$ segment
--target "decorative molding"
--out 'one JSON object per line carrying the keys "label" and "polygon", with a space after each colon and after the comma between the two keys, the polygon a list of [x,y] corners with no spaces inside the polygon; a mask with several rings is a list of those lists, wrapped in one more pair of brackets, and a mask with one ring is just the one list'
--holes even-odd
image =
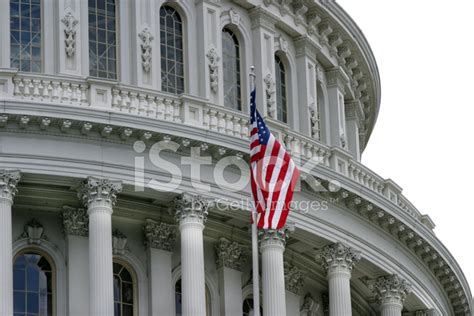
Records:
{"label": "decorative molding", "polygon": [[17,185],[21,178],[20,170],[12,170],[0,169],[0,199],[6,199],[12,203],[13,199],[17,192]]}
{"label": "decorative molding", "polygon": [[49,240],[49,239],[44,232],[44,228],[43,225],[34,218],[30,220],[30,221],[26,223],[24,227],[24,231],[16,240],[27,239],[28,244],[31,244],[40,245],[42,240]]}
{"label": "decorative molding", "polygon": [[121,181],[114,181],[112,180],[93,177],[89,177],[82,182],[80,187],[78,191],[78,197],[87,208],[94,202],[104,202],[110,204],[111,206],[115,205],[117,199],[117,195],[122,191],[122,185]]}
{"label": "decorative molding", "polygon": [[303,24],[305,24],[305,15],[308,10],[308,7],[302,2],[304,1],[298,1],[298,2],[294,4],[294,8],[295,12],[294,21],[296,26]]}
{"label": "decorative molding", "polygon": [[375,295],[378,302],[382,304],[389,302],[398,301],[401,305],[408,294],[411,293],[411,287],[406,281],[402,279],[396,274],[391,275],[383,276],[374,281],[369,282],[369,288]]}
{"label": "decorative molding", "polygon": [[288,53],[288,42],[284,39],[282,35],[280,34],[279,36],[275,37],[275,45],[276,43],[279,47],[279,50],[284,51],[282,52]]}
{"label": "decorative molding", "polygon": [[320,262],[325,270],[329,272],[333,269],[344,269],[351,273],[353,267],[361,258],[361,253],[339,242],[329,245],[324,247],[316,256],[316,261]]}
{"label": "decorative molding", "polygon": [[320,43],[323,45],[328,45],[328,36],[333,32],[333,28],[330,26],[328,22],[323,22],[318,25],[319,35]]}
{"label": "decorative molding", "polygon": [[283,18],[286,15],[291,13],[292,12],[291,5],[293,1],[294,0],[281,0],[280,9],[280,13]]}
{"label": "decorative molding", "polygon": [[127,245],[127,237],[122,232],[117,229],[115,229],[112,234],[112,246],[113,254],[116,255],[124,255],[129,249]]}
{"label": "decorative molding", "polygon": [[222,12],[221,17],[228,15],[229,16],[230,24],[232,24],[236,26],[239,26],[242,20],[240,14],[237,12],[232,8],[228,9],[230,10],[224,11]]}
{"label": "decorative molding", "polygon": [[252,28],[260,27],[264,28],[268,31],[273,32],[275,31],[275,25],[278,21],[275,17],[270,14],[263,9],[259,7],[257,7],[253,9],[249,10]]}
{"label": "decorative molding", "polygon": [[173,202],[174,206],[176,220],[179,222],[187,218],[195,218],[204,223],[206,222],[209,208],[210,202],[203,199],[198,195],[194,195],[187,193],[182,193],[175,198]]}
{"label": "decorative molding", "polygon": [[173,250],[176,239],[176,227],[162,222],[157,222],[151,219],[147,219],[143,230],[145,238],[145,245],[148,247],[162,250],[170,252]]}
{"label": "decorative molding", "polygon": [[285,286],[286,290],[293,293],[298,295],[300,290],[304,285],[304,279],[303,275],[299,269],[288,262],[284,261]]}
{"label": "decorative molding", "polygon": [[74,16],[72,11],[68,7],[68,11],[61,20],[61,22],[65,25],[64,29],[65,39],[65,51],[67,56],[69,57],[73,57],[75,53],[76,39],[76,25],[80,22]]}
{"label": "decorative molding", "polygon": [[209,70],[210,84],[211,90],[215,93],[217,93],[218,89],[219,76],[218,71],[219,67],[219,63],[220,57],[218,56],[217,49],[213,46],[211,45],[206,55],[207,59],[208,57],[209,65],[208,64]]}
{"label": "decorative molding", "polygon": [[82,208],[77,208],[65,205],[61,214],[61,217],[63,225],[63,233],[66,235],[71,235],[82,236],[87,237],[89,230],[89,218],[86,210]]}
{"label": "decorative molding", "polygon": [[241,266],[247,259],[242,247],[239,243],[231,241],[225,238],[221,237],[215,245],[216,259],[216,263],[218,268],[222,268],[224,267],[236,270],[241,272]]}
{"label": "decorative molding", "polygon": [[307,20],[308,18],[308,26],[307,31],[308,29],[308,34],[311,35],[315,36],[319,38],[319,24],[321,23],[322,19],[318,14],[313,12],[313,13],[308,14]]}
{"label": "decorative molding", "polygon": [[320,125],[319,110],[317,105],[313,102],[312,102],[308,108],[309,108],[309,112],[311,128],[311,136],[316,139],[320,140]]}
{"label": "decorative molding", "polygon": [[311,293],[308,292],[304,297],[303,303],[300,310],[300,316],[316,316],[320,308],[320,304],[315,301],[312,296]]}
{"label": "decorative molding", "polygon": [[142,29],[142,30],[138,35],[141,41],[140,45],[141,49],[141,54],[142,66],[143,70],[147,73],[151,70],[152,54],[152,42],[154,38],[148,26],[143,24]]}
{"label": "decorative molding", "polygon": [[264,78],[265,90],[267,109],[267,113],[269,117],[274,118],[276,117],[276,112],[274,96],[275,92],[275,83],[271,74],[269,72]]}

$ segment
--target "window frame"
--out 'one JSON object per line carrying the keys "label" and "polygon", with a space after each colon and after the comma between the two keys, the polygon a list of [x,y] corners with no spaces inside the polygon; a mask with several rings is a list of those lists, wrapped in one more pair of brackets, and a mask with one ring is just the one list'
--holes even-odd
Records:
{"label": "window frame", "polygon": [[[278,52],[274,54],[275,74],[275,87],[276,101],[275,99],[276,105],[276,115],[275,119],[281,123],[288,124],[289,118],[288,103],[289,95],[288,82],[289,84],[288,77],[288,68],[287,64],[282,56]],[[279,110],[279,106],[280,106],[278,101],[279,97],[284,98],[284,103],[281,104],[282,110],[282,117],[281,120],[278,116]],[[278,83],[278,74],[282,75],[281,74],[283,70],[284,82],[283,81],[284,90],[282,88],[281,75],[280,78],[280,86]],[[281,90],[281,96],[279,96],[278,90]]]}
{"label": "window frame", "polygon": [[[131,276],[132,280],[133,292],[133,316],[138,316],[139,314],[139,308],[138,303],[139,305],[138,286],[138,278],[135,269],[125,260],[121,258],[117,257],[113,257],[113,264],[117,263],[118,264],[119,264],[128,271]],[[115,298],[114,300],[114,312],[115,310]],[[115,273],[113,273],[114,278],[115,277]]]}
{"label": "window frame", "polygon": [[[187,27],[186,29],[187,23],[186,15],[183,11],[179,6],[173,3],[166,2],[158,7],[158,25],[159,41],[158,45],[160,61],[159,59],[159,78],[160,86],[159,88],[161,92],[168,93],[178,96],[184,94],[188,91],[188,82],[187,77],[188,73],[187,68]],[[181,26],[181,38],[182,62],[181,60],[183,71],[182,77],[183,79],[183,84],[182,91],[178,92],[178,88],[177,81],[175,81],[176,85],[172,87],[176,92],[171,92],[164,89],[163,76],[163,71],[162,62],[164,58],[167,62],[169,59],[161,53],[162,47],[162,39],[161,10],[165,7],[169,8],[175,11],[180,20]],[[176,52],[176,44],[172,47]],[[172,61],[175,63],[180,62],[175,59]],[[167,43],[163,45],[168,46]],[[167,32],[164,29],[163,32]],[[176,74],[173,75],[176,77]]]}
{"label": "window frame", "polygon": [[224,76],[222,79],[223,81],[223,105],[225,108],[240,112],[243,111],[244,106],[243,97],[242,98],[243,92],[243,85],[245,82],[242,77],[242,66],[243,60],[242,49],[242,45],[243,41],[238,31],[235,30],[232,26],[228,24],[222,27],[221,34],[222,58],[222,65],[223,77],[226,72],[224,68],[224,38],[222,34],[226,32],[230,34],[234,41],[234,47],[237,46],[236,53],[237,51],[237,62],[239,75],[238,76],[238,101],[237,108],[226,106],[225,83]]}
{"label": "window frame", "polygon": [[[120,81],[120,61],[121,57],[120,52],[120,35],[121,37],[120,28],[120,7],[119,0],[115,0],[114,6],[115,8],[115,55],[115,78],[102,77],[98,76],[98,67],[96,67],[97,75],[92,75],[91,72],[90,36],[89,13],[89,0],[87,0],[87,42],[88,74],[91,78],[95,78],[101,80]],[[99,43],[97,37],[95,42]],[[97,5],[94,10],[97,12]],[[106,71],[107,75],[110,72]],[[96,26],[96,30],[99,28]],[[106,45],[111,45],[107,43],[106,43]],[[105,32],[107,33],[108,28]],[[108,56],[107,59],[108,64]],[[107,52],[107,46],[106,47]]]}
{"label": "window frame", "polygon": [[[27,254],[34,254],[39,255],[43,257],[47,260],[51,267],[51,282],[52,292],[51,290],[52,296],[52,316],[57,316],[57,288],[58,290],[57,283],[57,266],[51,255],[42,249],[35,247],[26,247],[21,249],[14,255],[12,265],[14,269],[16,260],[21,256]],[[14,280],[14,276],[12,274],[12,280]],[[26,311],[22,314],[28,314]],[[14,291],[13,287],[12,289],[13,293]]]}
{"label": "window frame", "polygon": [[[9,6],[8,4],[9,13],[8,11],[9,21],[9,43],[10,57],[9,55],[10,63],[10,67],[14,69],[18,69],[19,72],[36,74],[40,73],[44,73],[45,65],[44,66],[45,60],[44,56],[45,54],[45,39],[45,28],[44,24],[45,10],[45,5],[43,0],[39,0],[40,14],[39,18],[40,22],[40,30],[39,32],[41,37],[39,45],[40,49],[40,57],[39,59],[40,63],[40,67],[39,71],[32,71],[30,66],[30,71],[23,71],[21,68],[21,37],[19,39],[19,56],[18,60],[19,64],[19,68],[13,67],[12,62],[12,40],[11,42],[12,32],[11,25],[12,19],[11,10],[12,0],[8,0]],[[21,11],[20,0],[16,0],[19,6],[19,17],[21,17]],[[21,21],[20,19],[18,32],[20,36],[21,34]],[[31,8],[31,0],[29,5]],[[30,63],[31,63],[33,59],[30,59]],[[31,34],[31,30],[29,33]],[[31,16],[30,19],[31,22]]]}
{"label": "window frame", "polygon": [[[212,294],[210,288],[207,283],[206,281],[205,284],[205,296],[206,312],[206,316],[212,316]],[[176,303],[176,286],[180,281],[181,283],[181,289],[182,287],[182,276],[179,276],[177,280],[173,283],[174,303],[175,308],[174,309],[174,316],[177,316]],[[180,294],[182,299],[182,289]],[[185,316],[182,314],[178,315],[181,316]]]}

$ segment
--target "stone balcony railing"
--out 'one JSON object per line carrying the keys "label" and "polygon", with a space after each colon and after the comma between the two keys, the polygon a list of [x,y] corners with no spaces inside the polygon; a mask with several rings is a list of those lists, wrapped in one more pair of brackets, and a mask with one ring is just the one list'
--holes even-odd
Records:
{"label": "stone balcony railing", "polygon": [[[37,74],[9,73],[0,73],[0,96],[4,99],[50,104],[60,104],[65,106],[82,107],[88,107],[104,111],[120,112],[180,124],[190,125],[238,139],[246,139],[248,134],[248,117],[246,113],[233,110],[209,103],[205,100],[187,95],[177,96],[153,90],[124,85],[113,82],[90,79],[73,79],[66,77]],[[359,162],[355,161],[347,151],[336,147],[331,148],[314,139],[289,129],[284,125],[269,118],[269,126],[286,148],[302,164],[313,159],[318,165],[331,170],[347,178],[391,202],[397,206],[403,211],[432,229],[434,226],[428,216],[422,216],[418,210],[402,195],[402,189],[391,180],[385,180]]]}

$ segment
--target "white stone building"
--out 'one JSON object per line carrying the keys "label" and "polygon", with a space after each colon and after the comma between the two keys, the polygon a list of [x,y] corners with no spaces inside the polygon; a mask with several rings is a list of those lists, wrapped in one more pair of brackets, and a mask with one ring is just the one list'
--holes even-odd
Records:
{"label": "white stone building", "polygon": [[391,180],[382,179],[359,161],[374,126],[380,103],[380,82],[376,61],[362,32],[338,4],[329,0],[173,0],[0,0],[0,315],[189,316],[251,316],[252,296],[249,221],[247,172],[241,167],[248,156],[247,121],[250,65],[255,65],[258,106],[272,130],[302,167],[303,180],[294,198],[297,208],[288,217],[294,229],[261,234],[261,299],[264,316],[431,315],[472,315],[472,296],[466,280],[454,258],[433,233],[434,223],[403,196],[401,188]]}

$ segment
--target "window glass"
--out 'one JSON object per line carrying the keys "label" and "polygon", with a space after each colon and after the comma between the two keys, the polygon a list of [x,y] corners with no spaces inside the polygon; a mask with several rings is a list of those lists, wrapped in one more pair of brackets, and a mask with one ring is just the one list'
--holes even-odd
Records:
{"label": "window glass", "polygon": [[180,94],[184,92],[184,70],[182,21],[180,15],[174,8],[167,6],[162,6],[160,9],[160,41],[161,63],[161,68],[162,90],[168,92],[175,94]]}
{"label": "window glass", "polygon": [[14,311],[14,316],[53,316],[53,288],[52,279],[53,271],[51,265],[46,258],[39,254],[33,253],[24,253],[16,258],[13,269]]}
{"label": "window glass", "polygon": [[286,73],[285,68],[281,59],[277,56],[275,56],[275,63],[276,85],[276,95],[277,115],[277,119],[283,122],[287,123],[287,105],[286,82]]}
{"label": "window glass", "polygon": [[10,63],[12,68],[17,68],[21,71],[30,72],[40,72],[42,68],[42,55],[41,44],[42,40],[41,17],[41,1],[37,0],[10,0],[10,49],[11,47]]}
{"label": "window glass", "polygon": [[135,297],[134,288],[134,283],[130,271],[124,266],[119,263],[114,262],[113,266],[114,276],[114,316],[134,316],[134,301]]}
{"label": "window glass", "polygon": [[117,60],[116,56],[117,44],[116,19],[116,9],[115,0],[89,0],[89,72],[90,76],[108,79],[117,79]]}
{"label": "window glass", "polygon": [[222,32],[223,67],[224,83],[224,105],[236,110],[241,110],[241,90],[240,57],[240,49],[238,40],[236,36],[231,30],[224,28]]}

